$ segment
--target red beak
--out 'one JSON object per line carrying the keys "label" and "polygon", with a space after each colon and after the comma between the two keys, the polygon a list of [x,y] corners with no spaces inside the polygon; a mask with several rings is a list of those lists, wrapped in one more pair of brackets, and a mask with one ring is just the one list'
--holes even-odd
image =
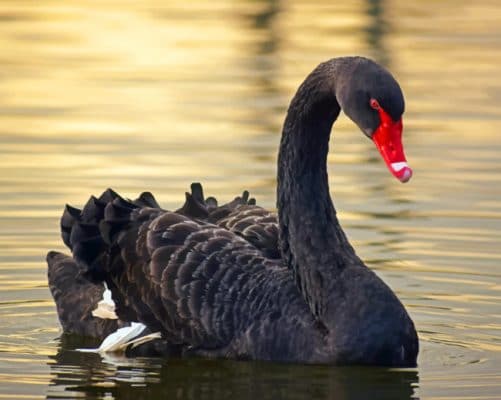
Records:
{"label": "red beak", "polygon": [[395,121],[381,108],[377,109],[379,111],[381,123],[374,133],[372,138],[380,152],[380,153],[391,173],[402,182],[407,182],[412,176],[412,169],[408,166],[403,149],[402,140],[402,130],[403,128],[402,119]]}

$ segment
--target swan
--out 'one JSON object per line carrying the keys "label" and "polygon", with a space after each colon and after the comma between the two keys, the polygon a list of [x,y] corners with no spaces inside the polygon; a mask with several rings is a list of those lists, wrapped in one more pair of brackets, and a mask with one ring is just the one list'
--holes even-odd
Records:
{"label": "swan", "polygon": [[[403,183],[413,176],[404,154],[401,137],[404,100],[400,86],[388,71],[370,59],[356,56],[335,58],[320,64],[306,78],[291,101],[283,127],[278,158],[277,197],[278,215],[263,209],[245,192],[227,204],[219,205],[214,197],[205,198],[201,184],[193,183],[184,205],[174,212],[162,209],[147,191],[131,202],[109,188],[99,197],[92,196],[82,210],[67,205],[61,220],[62,237],[73,256],[49,251],[49,286],[54,297],[63,330],[101,338],[121,327],[140,321],[149,333],[160,332],[164,353],[214,358],[225,358],[336,365],[373,365],[403,367],[415,367],[418,351],[418,339],[413,321],[395,294],[355,253],[338,221],[329,191],[326,165],[331,129],[341,110],[374,142],[391,173]],[[116,316],[109,320],[95,312],[107,287],[111,290]]]}

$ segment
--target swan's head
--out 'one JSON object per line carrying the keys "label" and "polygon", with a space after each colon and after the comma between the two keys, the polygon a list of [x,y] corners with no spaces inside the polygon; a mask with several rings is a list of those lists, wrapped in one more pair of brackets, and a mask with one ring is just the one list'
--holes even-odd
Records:
{"label": "swan's head", "polygon": [[412,171],[406,161],[402,143],[402,116],[405,107],[403,93],[398,83],[388,71],[374,62],[364,58],[358,58],[356,64],[342,71],[336,91],[336,96],[345,114],[357,124],[364,134],[373,140],[380,152],[391,173],[402,182],[406,182],[412,177]]}

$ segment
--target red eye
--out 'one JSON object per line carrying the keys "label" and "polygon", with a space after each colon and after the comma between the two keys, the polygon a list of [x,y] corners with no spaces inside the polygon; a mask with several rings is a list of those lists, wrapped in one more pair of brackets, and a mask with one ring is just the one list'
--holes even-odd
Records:
{"label": "red eye", "polygon": [[371,100],[370,98],[370,105],[373,109],[378,110],[380,109],[380,106],[377,100],[372,98]]}

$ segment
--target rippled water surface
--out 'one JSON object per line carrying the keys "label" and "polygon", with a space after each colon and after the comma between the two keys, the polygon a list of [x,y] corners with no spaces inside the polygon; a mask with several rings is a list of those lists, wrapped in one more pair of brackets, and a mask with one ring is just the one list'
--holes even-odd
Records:
{"label": "rippled water surface", "polygon": [[[3,0],[0,13],[0,398],[208,398],[465,399],[501,399],[501,80],[501,6],[495,1],[281,1],[52,1]],[[406,185],[399,184],[387,172],[373,146],[345,116],[336,123],[332,141],[329,169],[331,188],[341,220],[360,256],[388,282],[407,306],[418,327],[422,348],[417,369],[401,370],[293,366],[243,362],[191,360],[114,360],[70,350],[82,342],[61,341],[55,308],[47,288],[45,254],[48,249],[63,250],[58,231],[58,220],[64,203],[82,205],[90,193],[98,194],[109,185],[128,196],[150,189],[165,207],[178,208],[191,181],[203,181],[207,192],[225,200],[248,188],[264,207],[275,207],[275,164],[281,124],[288,101],[306,74],[321,61],[348,53],[370,56],[387,65],[399,80],[406,94],[405,146],[416,176]]]}

